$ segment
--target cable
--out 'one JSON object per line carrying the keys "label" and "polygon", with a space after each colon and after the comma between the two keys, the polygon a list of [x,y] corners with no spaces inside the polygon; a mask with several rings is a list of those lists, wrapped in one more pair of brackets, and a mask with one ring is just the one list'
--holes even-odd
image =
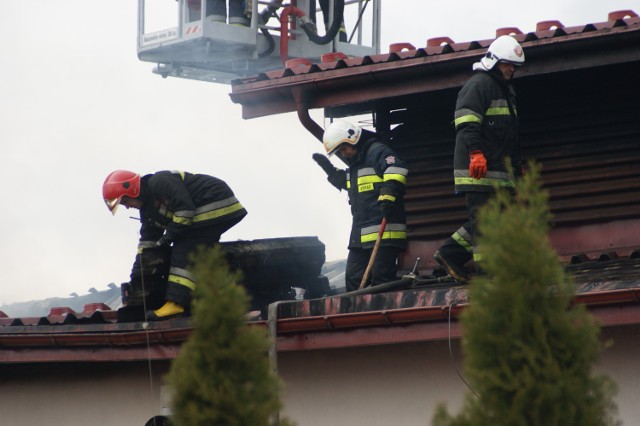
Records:
{"label": "cable", "polygon": [[368,0],[367,0],[362,8],[360,12],[357,20],[355,24],[352,32],[348,40],[348,43],[352,43],[351,42],[360,24],[363,15],[369,2]]}
{"label": "cable", "polygon": [[263,28],[260,29],[260,30],[267,40],[268,46],[266,50],[258,53],[258,58],[263,58],[268,56],[274,51],[275,47],[275,42],[272,35],[270,33],[267,29]]}
{"label": "cable", "polygon": [[[139,258],[140,276],[142,291],[142,295],[144,318],[143,327],[145,331],[146,338],[147,354],[147,360],[149,375],[150,396],[152,401],[154,400],[154,388],[152,368],[150,348],[149,324],[147,315],[146,292],[144,278],[144,272],[142,259],[143,249],[138,256]],[[155,417],[154,419],[154,425],[155,423]]]}
{"label": "cable", "polygon": [[456,305],[455,301],[454,303],[448,305],[448,342],[450,358],[455,371],[459,377],[465,384],[470,390],[476,398],[480,399],[479,396],[465,379],[462,374],[457,368],[453,354],[451,340],[451,313],[452,307]]}
{"label": "cable", "polygon": [[[323,45],[332,42],[340,30],[344,19],[344,12],[345,0],[335,0],[333,16],[333,20],[326,32],[324,36],[319,36],[317,33],[315,23],[309,20],[309,21],[301,25],[302,29],[304,30],[310,41],[316,44]],[[285,36],[281,34],[281,38]]]}

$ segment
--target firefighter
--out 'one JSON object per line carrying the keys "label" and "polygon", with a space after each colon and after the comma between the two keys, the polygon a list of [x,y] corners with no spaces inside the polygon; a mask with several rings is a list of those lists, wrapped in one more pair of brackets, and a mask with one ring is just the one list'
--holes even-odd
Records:
{"label": "firefighter", "polygon": [[174,171],[162,171],[142,176],[132,171],[118,170],[109,174],[103,184],[103,199],[113,215],[120,204],[126,207],[139,209],[141,225],[138,253],[142,252],[145,248],[171,246],[171,255],[165,304],[158,309],[147,312],[148,320],[160,320],[185,315],[190,305],[191,295],[196,285],[193,277],[188,270],[189,256],[199,245],[210,247],[219,242],[222,234],[238,223],[246,216],[247,212],[236,198],[233,192],[225,182],[212,176]]}
{"label": "firefighter", "polygon": [[487,202],[494,191],[493,185],[510,189],[515,185],[507,172],[505,161],[508,156],[512,163],[514,172],[520,174],[520,146],[518,136],[519,119],[517,113],[515,93],[512,83],[513,74],[525,61],[523,49],[513,37],[504,35],[492,42],[485,56],[478,62],[473,65],[474,74],[463,87],[458,95],[454,117],[456,140],[454,155],[454,182],[456,194],[465,194],[468,214],[468,221],[453,234],[434,254],[434,258],[453,278],[462,283],[468,282],[469,277],[464,265],[473,258],[477,264],[481,259],[481,254],[476,246],[476,216],[479,208]]}
{"label": "firefighter", "polygon": [[386,227],[371,271],[370,284],[375,285],[397,279],[397,256],[406,248],[406,223],[403,199],[408,171],[406,164],[386,145],[380,142],[375,134],[345,121],[335,121],[325,131],[322,140],[328,157],[337,154],[348,166],[348,170],[336,169],[325,155],[315,153],[313,158],[327,174],[328,181],[338,189],[347,191],[352,215],[352,227],[348,247],[349,251],[345,276],[347,292],[358,289],[371,256],[383,217],[387,219]]}
{"label": "firefighter", "polygon": [[[246,0],[229,0],[229,11],[228,24],[236,26],[244,26],[246,27],[250,25],[250,20],[246,13]],[[206,0],[207,19],[216,22],[227,23],[227,0]]]}

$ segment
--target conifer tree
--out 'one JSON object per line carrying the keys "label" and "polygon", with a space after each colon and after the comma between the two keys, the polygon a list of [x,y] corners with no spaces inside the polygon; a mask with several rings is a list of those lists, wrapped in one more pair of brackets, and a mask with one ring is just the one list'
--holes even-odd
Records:
{"label": "conifer tree", "polygon": [[469,289],[470,306],[462,313],[464,370],[473,393],[467,393],[462,410],[457,416],[451,416],[443,406],[439,407],[433,421],[434,426],[556,426],[600,426],[617,424],[617,409],[613,400],[615,385],[608,377],[593,374],[592,368],[603,346],[599,339],[599,326],[583,306],[570,303],[575,292],[571,277],[567,276],[548,239],[549,222],[548,195],[542,189],[539,166],[532,162],[526,175],[518,181],[514,197],[505,190],[499,190],[496,197],[480,210],[479,223],[483,275],[472,280]]}
{"label": "conifer tree", "polygon": [[193,332],[172,364],[167,380],[173,391],[172,405],[173,411],[172,422],[178,426],[264,426],[274,424],[273,415],[281,406],[279,395],[281,388],[280,380],[270,369],[268,357],[269,341],[263,328],[247,325],[245,317],[249,299],[243,287],[237,284],[240,275],[231,272],[219,248],[199,251],[193,260],[193,271],[198,283],[192,306],[192,316]]}

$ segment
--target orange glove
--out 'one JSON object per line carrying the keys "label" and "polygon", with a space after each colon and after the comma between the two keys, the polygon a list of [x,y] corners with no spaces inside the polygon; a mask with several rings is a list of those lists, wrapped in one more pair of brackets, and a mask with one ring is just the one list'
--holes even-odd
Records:
{"label": "orange glove", "polygon": [[470,153],[469,175],[475,179],[480,179],[485,177],[487,172],[487,164],[486,159],[484,155],[481,151],[477,150]]}

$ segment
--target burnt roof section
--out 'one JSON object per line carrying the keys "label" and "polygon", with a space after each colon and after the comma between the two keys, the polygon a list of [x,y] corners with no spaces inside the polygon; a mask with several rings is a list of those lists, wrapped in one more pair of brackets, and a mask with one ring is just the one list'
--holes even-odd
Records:
{"label": "burnt roof section", "polygon": [[[337,296],[301,301],[284,301],[279,304],[277,321],[278,351],[289,351],[445,338],[442,331],[447,329],[449,320],[454,320],[452,337],[460,337],[460,331],[455,320],[461,309],[468,304],[467,287],[438,284],[382,293],[353,296]],[[174,358],[192,331],[189,317],[153,323],[116,323],[116,313],[103,304],[87,305],[82,313],[63,308],[54,308],[46,318],[0,318],[0,363],[91,361],[124,361]],[[604,254],[595,259],[577,256],[567,270],[575,277],[576,287],[575,303],[586,304],[606,327],[640,324],[640,250],[627,257],[618,258],[613,254]],[[253,321],[252,325],[266,327],[265,321]],[[346,340],[341,332],[350,333]]]}
{"label": "burnt roof section", "polygon": [[[356,103],[360,106],[343,115],[350,115],[374,110],[370,103],[383,99],[395,98],[420,92],[430,92],[462,86],[469,76],[471,64],[479,58],[494,39],[456,42],[446,37],[428,39],[425,47],[415,47],[408,43],[391,44],[389,53],[360,57],[348,58],[338,53],[324,55],[322,63],[314,64],[298,60],[290,62],[290,68],[260,74],[254,77],[235,80],[232,84],[231,100],[242,105],[244,119],[296,111],[297,103],[304,102],[308,109],[332,107]],[[524,33],[517,28],[501,28],[496,30],[496,37],[510,33],[521,43],[527,56],[527,63],[518,71],[516,78],[640,60],[640,18],[633,10],[609,12],[608,21],[568,27],[555,20],[539,22],[534,32]]]}

